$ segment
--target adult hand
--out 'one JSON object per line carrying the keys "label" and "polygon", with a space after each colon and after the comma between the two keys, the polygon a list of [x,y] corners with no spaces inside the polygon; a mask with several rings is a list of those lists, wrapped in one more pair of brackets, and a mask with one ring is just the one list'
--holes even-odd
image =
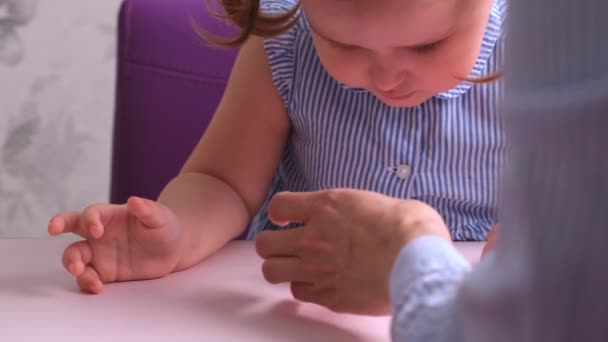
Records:
{"label": "adult hand", "polygon": [[290,282],[293,296],[298,300],[315,303],[326,307],[333,311],[375,315],[390,314],[388,281],[392,267],[401,249],[411,241],[423,235],[438,235],[450,241],[450,237],[442,218],[433,208],[419,201],[394,199],[377,193],[347,189],[337,189],[310,193],[278,193],[272,200],[268,209],[269,218],[274,223],[281,226],[291,223],[303,223],[303,227],[276,231],[265,231],[258,235],[256,242],[257,253],[265,259],[262,270],[266,280],[273,284]]}

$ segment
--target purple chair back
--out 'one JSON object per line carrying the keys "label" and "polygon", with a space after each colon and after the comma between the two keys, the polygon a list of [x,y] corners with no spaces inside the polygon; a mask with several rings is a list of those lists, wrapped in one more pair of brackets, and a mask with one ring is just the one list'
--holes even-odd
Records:
{"label": "purple chair back", "polygon": [[213,48],[196,35],[191,25],[192,17],[215,33],[229,33],[229,27],[206,13],[205,0],[127,0],[122,4],[119,17],[117,76],[110,203],[123,203],[132,195],[155,199],[163,188],[178,172],[205,130],[221,98],[236,55],[236,50]]}

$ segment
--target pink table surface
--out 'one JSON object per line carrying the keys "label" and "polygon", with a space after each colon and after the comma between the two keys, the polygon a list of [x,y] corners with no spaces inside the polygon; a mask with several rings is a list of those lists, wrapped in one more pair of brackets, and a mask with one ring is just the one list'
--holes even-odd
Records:
{"label": "pink table surface", "polygon": [[[291,298],[288,286],[271,285],[265,282],[260,270],[261,260],[256,254],[252,243],[243,241],[232,242],[225,249],[191,269],[154,280],[109,284],[101,295],[87,295],[78,290],[74,281],[62,267],[60,261],[62,250],[71,241],[66,239],[34,239],[28,240],[0,239],[0,341],[163,341],[388,341],[390,318],[337,314],[315,305],[299,303]],[[472,262],[478,261],[482,243],[458,243],[457,248]]]}

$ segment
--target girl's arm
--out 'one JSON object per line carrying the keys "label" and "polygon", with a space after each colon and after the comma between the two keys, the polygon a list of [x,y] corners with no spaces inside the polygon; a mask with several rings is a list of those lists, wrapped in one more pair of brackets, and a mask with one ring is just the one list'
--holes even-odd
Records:
{"label": "girl's arm", "polygon": [[220,248],[243,231],[264,200],[283,153],[290,128],[290,123],[282,100],[273,82],[262,38],[252,37],[241,49],[223,97],[209,127],[189,158],[178,176],[165,187],[158,200],[172,209],[179,218],[184,230],[185,246],[176,270],[190,267]]}

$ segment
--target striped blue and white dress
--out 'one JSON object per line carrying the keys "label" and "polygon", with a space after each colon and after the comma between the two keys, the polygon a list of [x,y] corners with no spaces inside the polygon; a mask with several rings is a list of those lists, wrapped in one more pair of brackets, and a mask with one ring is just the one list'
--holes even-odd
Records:
{"label": "striped blue and white dress", "polygon": [[[497,221],[498,182],[505,153],[505,141],[499,109],[503,91],[501,82],[486,84],[463,83],[444,93],[438,94],[418,106],[399,108],[387,106],[367,91],[348,87],[334,80],[324,69],[317,56],[306,19],[303,15],[295,27],[278,37],[265,40],[265,45],[274,82],[282,98],[292,124],[292,128],[287,146],[266,201],[252,222],[248,235],[251,240],[260,230],[276,228],[267,219],[267,205],[273,194],[282,191],[311,191],[335,188],[353,188],[373,191],[399,198],[420,200],[436,208],[445,220],[454,240],[483,240],[489,230]],[[470,76],[477,77],[497,72],[502,64],[502,36],[504,18],[506,14],[506,0],[495,0],[478,58]],[[293,6],[294,0],[262,0],[262,7],[264,11],[281,12]]]}

